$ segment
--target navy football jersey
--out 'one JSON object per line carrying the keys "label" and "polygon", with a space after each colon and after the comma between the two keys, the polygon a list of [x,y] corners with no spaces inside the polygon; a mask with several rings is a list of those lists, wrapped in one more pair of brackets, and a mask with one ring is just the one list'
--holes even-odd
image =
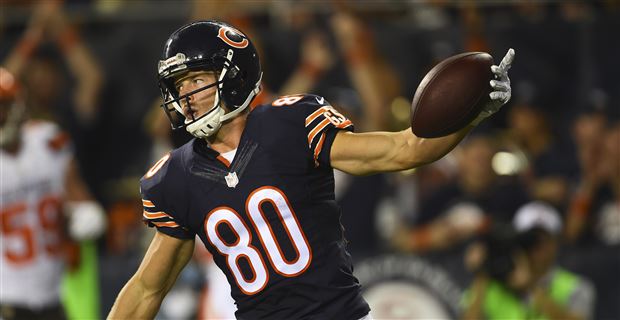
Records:
{"label": "navy football jersey", "polygon": [[312,95],[296,95],[279,98],[270,105],[260,105],[250,112],[234,158],[230,163],[207,145],[205,140],[195,139],[162,158],[141,180],[145,223],[170,236],[192,240],[197,234],[213,256],[215,262],[226,275],[238,308],[237,319],[358,319],[369,313],[369,307],[360,295],[360,285],[352,273],[352,262],[346,250],[339,208],[335,201],[333,171],[330,165],[330,149],[338,130],[353,130],[353,123],[332,108],[322,97]]}

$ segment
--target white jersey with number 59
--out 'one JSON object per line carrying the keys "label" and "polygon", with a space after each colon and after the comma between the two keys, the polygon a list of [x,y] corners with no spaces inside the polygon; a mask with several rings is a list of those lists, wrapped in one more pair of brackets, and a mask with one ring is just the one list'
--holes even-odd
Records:
{"label": "white jersey with number 59", "polygon": [[68,138],[53,123],[38,121],[26,122],[22,128],[20,150],[15,154],[0,150],[0,279],[0,303],[35,309],[59,303],[59,287],[64,261],[62,249],[61,218],[60,206],[64,188],[64,179],[72,154],[68,145]]}

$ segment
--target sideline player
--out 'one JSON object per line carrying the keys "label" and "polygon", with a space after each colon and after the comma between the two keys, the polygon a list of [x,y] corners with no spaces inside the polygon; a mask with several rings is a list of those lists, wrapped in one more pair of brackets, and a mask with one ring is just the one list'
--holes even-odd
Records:
{"label": "sideline player", "polygon": [[[333,168],[359,175],[413,168],[435,161],[451,150],[471,129],[473,125],[447,137],[424,139],[413,136],[412,131],[352,133],[353,124],[320,96],[303,94],[286,96],[251,110],[247,107],[260,90],[261,70],[257,53],[249,38],[233,27],[220,22],[205,21],[188,24],[175,31],[166,42],[158,70],[165,111],[175,128],[183,127],[197,138],[165,156],[148,171],[141,181],[145,222],[158,230],[138,270],[121,291],[108,317],[117,319],[154,318],[162,300],[192,255],[195,235],[199,236],[230,283],[239,319],[370,319],[369,307],[360,294],[360,285],[352,273],[352,266],[339,220],[340,211],[334,199]],[[475,123],[497,111],[510,97],[510,85],[507,74],[515,52],[510,50],[501,65],[491,67],[498,79],[491,84],[495,91],[489,95],[492,99]]]}
{"label": "sideline player", "polygon": [[93,201],[78,173],[67,136],[54,123],[38,120],[27,120],[27,111],[22,99],[17,81],[6,69],[0,67],[0,174],[1,178],[0,199],[0,318],[5,320],[20,319],[62,319],[66,317],[60,302],[60,285],[65,263],[66,238],[63,231],[63,225],[66,217],[68,235],[74,240],[94,239],[105,230],[105,218],[102,208]]}

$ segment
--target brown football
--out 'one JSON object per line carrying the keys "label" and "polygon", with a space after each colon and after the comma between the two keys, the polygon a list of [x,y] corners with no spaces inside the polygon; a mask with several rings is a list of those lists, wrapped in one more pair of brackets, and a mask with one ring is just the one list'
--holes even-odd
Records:
{"label": "brown football", "polygon": [[411,123],[413,133],[418,137],[431,138],[443,136],[453,133],[466,126],[478,115],[482,108],[489,100],[490,87],[489,81],[494,77],[490,69],[494,61],[490,54],[482,52],[468,52],[453,56],[442,61],[427,73],[416,90],[412,104],[412,116]]}

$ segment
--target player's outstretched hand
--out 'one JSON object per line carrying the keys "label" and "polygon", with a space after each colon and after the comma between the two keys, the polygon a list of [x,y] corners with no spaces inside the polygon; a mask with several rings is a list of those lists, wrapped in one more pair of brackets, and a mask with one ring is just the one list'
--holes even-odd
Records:
{"label": "player's outstretched hand", "polygon": [[71,238],[78,241],[95,239],[100,236],[105,232],[107,226],[107,222],[104,210],[99,204],[93,201],[70,201],[65,204],[65,211],[68,217],[68,231]]}
{"label": "player's outstretched hand", "polygon": [[510,80],[508,76],[508,71],[511,67],[515,54],[514,49],[510,48],[498,66],[496,65],[491,66],[491,70],[496,78],[490,81],[490,86],[492,87],[493,91],[489,94],[490,100],[478,116],[471,124],[476,125],[496,112],[511,99],[511,89]]}

